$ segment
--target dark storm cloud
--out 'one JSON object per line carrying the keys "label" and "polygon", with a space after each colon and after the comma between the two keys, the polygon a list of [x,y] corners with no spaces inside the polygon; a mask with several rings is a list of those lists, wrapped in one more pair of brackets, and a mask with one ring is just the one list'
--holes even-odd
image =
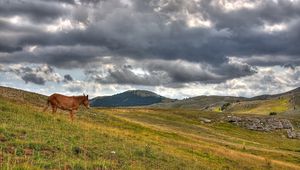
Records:
{"label": "dark storm cloud", "polygon": [[122,84],[141,85],[145,85],[152,86],[159,85],[163,84],[163,81],[166,81],[166,79],[163,79],[168,77],[163,77],[163,75],[155,74],[155,72],[152,73],[148,75],[138,75],[131,71],[131,70],[125,68],[112,71],[114,70],[109,70],[108,75],[102,78],[103,77],[99,77],[95,79],[97,81],[102,83],[113,84]]}
{"label": "dark storm cloud", "polygon": [[0,43],[0,52],[8,52],[21,51],[22,49],[22,47],[13,47],[4,45]]}
{"label": "dark storm cloud", "polygon": [[0,0],[0,15],[4,17],[9,17],[19,15],[28,17],[33,20],[37,22],[38,21],[43,21],[43,22],[55,19],[66,15],[68,11],[66,7],[64,7],[60,4],[47,1],[29,0],[12,0],[14,1],[8,0]]}
{"label": "dark storm cloud", "polygon": [[73,79],[71,75],[67,74],[65,75],[64,76],[64,81],[67,82],[73,81]]}
{"label": "dark storm cloud", "polygon": [[[209,83],[219,83],[232,78],[241,77],[249,75],[256,73],[256,68],[250,66],[250,65],[232,61],[228,63],[220,65],[219,67],[215,67],[209,64],[187,62],[182,60],[173,61],[159,60],[145,60],[141,61],[137,61],[132,63],[126,61],[120,62],[116,62],[106,63],[99,66],[101,69],[97,69],[91,68],[84,73],[90,78],[90,80],[106,84],[125,84],[138,85],[155,86],[159,85],[177,87],[182,87],[175,84],[182,83],[196,82]],[[113,67],[105,68],[107,64]]]}
{"label": "dark storm cloud", "polygon": [[[39,85],[45,85],[46,82],[61,82],[61,78],[59,76],[54,70],[51,66],[45,65],[24,65],[26,66],[18,65],[11,65],[9,66],[3,66],[0,68],[0,72],[3,72],[10,73],[14,74],[20,78],[26,82],[24,83],[33,83]],[[71,77],[66,77],[69,78]]]}
{"label": "dark storm cloud", "polygon": [[288,63],[283,65],[284,68],[288,68],[294,70],[295,70],[295,65],[291,64],[292,63]]}
{"label": "dark storm cloud", "polygon": [[0,57],[0,62],[5,63],[9,63],[13,62],[15,63],[20,62],[43,63],[48,63],[49,65],[53,65],[57,67],[69,68],[80,67],[84,67],[87,63],[96,61],[97,57],[94,55],[100,54],[104,55],[108,53],[106,49],[99,48],[90,46],[48,46],[46,47],[38,47],[31,52],[29,51],[18,51],[18,52],[2,54],[2,57]]}
{"label": "dark storm cloud", "polygon": [[31,73],[27,74],[26,74],[21,77],[26,83],[31,82],[35,84],[42,85],[44,85],[46,81],[45,80],[44,78],[40,77],[35,74]]}
{"label": "dark storm cloud", "polygon": [[[264,1],[253,8],[242,8],[230,11],[225,11],[220,3],[225,1],[211,0],[194,1],[172,0],[152,0],[142,1],[138,0],[124,1],[117,0],[101,1],[96,0],[82,1],[80,6],[78,1],[69,0],[61,1],[9,1],[1,0],[0,5],[0,18],[13,17],[17,15],[28,19],[34,31],[30,31],[28,24],[24,27],[5,21],[0,26],[0,31],[6,31],[0,42],[8,41],[0,47],[0,62],[11,63],[25,62],[38,63],[46,63],[53,66],[65,68],[81,67],[85,68],[91,63],[102,61],[102,57],[109,56],[116,59],[123,57],[142,62],[147,59],[160,59],[163,63],[149,63],[142,65],[133,65],[129,68],[123,67],[108,71],[106,77],[100,77],[100,82],[105,83],[156,85],[171,83],[181,83],[198,81],[203,82],[219,82],[238,77],[254,74],[253,67],[263,65],[268,66],[292,63],[299,65],[300,43],[300,1],[280,0],[276,1]],[[62,29],[58,31],[46,32],[47,23],[56,26],[59,19],[70,23],[73,27],[80,25],[84,28]],[[212,26],[205,26],[193,27],[189,26],[187,21],[196,16],[204,21],[210,22]],[[269,32],[265,30],[266,25],[283,24],[287,27],[279,31]],[[230,63],[228,56],[234,56],[248,64],[236,63]],[[146,70],[147,74],[139,75],[134,72],[134,66]],[[195,63],[195,65],[182,63],[171,65],[177,60]],[[39,46],[33,51],[26,51],[27,46]],[[267,56],[275,56],[273,60]]]}

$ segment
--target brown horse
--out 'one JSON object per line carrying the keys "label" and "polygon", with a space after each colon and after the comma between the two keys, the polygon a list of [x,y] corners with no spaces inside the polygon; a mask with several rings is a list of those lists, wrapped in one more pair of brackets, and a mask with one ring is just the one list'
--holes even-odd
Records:
{"label": "brown horse", "polygon": [[88,95],[78,96],[67,96],[55,93],[48,97],[47,104],[47,105],[44,109],[45,112],[51,103],[52,111],[54,114],[57,110],[57,108],[59,108],[63,110],[67,110],[70,111],[70,117],[72,121],[75,113],[78,109],[80,105],[84,105],[87,108],[89,108],[89,104]]}

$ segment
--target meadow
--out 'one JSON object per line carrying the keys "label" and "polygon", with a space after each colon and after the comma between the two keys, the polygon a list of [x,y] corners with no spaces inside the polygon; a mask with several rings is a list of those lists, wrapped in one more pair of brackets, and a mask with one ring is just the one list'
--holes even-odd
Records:
{"label": "meadow", "polygon": [[[53,115],[50,110],[46,112],[41,112],[45,96],[28,93],[22,94],[18,101],[4,95],[0,97],[0,163],[1,169],[77,169],[181,169],[290,169],[300,169],[300,141],[286,138],[284,131],[267,132],[260,132],[244,129],[228,123],[223,119],[230,113],[198,111],[200,110],[178,109],[134,108],[93,108],[89,109],[81,108],[77,114],[75,121],[70,121],[68,113],[61,111]],[[212,123],[203,123],[201,118],[210,119]],[[295,118],[297,124],[299,119]],[[24,98],[31,98],[25,101]],[[282,114],[277,116],[287,116]]]}

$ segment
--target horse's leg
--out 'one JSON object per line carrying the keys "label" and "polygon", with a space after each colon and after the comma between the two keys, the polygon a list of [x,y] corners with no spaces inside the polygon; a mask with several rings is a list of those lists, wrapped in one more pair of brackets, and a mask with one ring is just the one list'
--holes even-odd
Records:
{"label": "horse's leg", "polygon": [[56,113],[58,106],[59,106],[57,100],[55,100],[50,104],[52,105],[52,109],[53,113]]}
{"label": "horse's leg", "polygon": [[51,101],[47,100],[47,105],[44,107],[43,112],[44,112],[48,109],[50,102]]}
{"label": "horse's leg", "polygon": [[54,108],[54,112],[55,114],[57,110],[57,106],[55,106]]}

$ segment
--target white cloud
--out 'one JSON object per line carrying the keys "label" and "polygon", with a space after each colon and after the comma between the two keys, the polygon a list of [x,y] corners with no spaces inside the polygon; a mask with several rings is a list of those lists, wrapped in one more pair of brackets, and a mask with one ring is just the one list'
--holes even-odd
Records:
{"label": "white cloud", "polygon": [[216,5],[220,6],[226,11],[231,11],[243,9],[253,9],[257,7],[262,2],[264,2],[261,0],[218,0],[213,2],[217,4]]}
{"label": "white cloud", "polygon": [[206,20],[201,17],[201,14],[200,16],[196,14],[191,14],[187,12],[186,15],[187,19],[186,17],[186,21],[188,26],[193,28],[193,27],[197,28],[198,27],[204,27],[209,28],[213,26],[213,23],[209,20],[206,19]]}
{"label": "white cloud", "polygon": [[276,24],[265,24],[263,28],[263,31],[270,33],[278,32],[287,30],[288,27],[287,24],[283,23],[280,23]]}
{"label": "white cloud", "polygon": [[69,19],[65,19],[59,18],[57,21],[51,24],[45,25],[46,29],[46,31],[54,33],[56,32],[63,31],[68,31],[76,29],[82,30],[86,29],[86,25],[84,23],[75,21]]}

